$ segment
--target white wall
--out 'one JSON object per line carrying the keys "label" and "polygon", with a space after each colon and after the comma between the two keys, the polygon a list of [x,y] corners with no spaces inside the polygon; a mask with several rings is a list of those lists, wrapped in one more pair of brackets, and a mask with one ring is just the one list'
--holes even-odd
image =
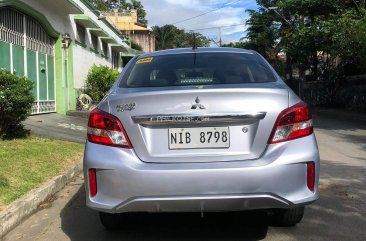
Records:
{"label": "white wall", "polygon": [[[20,0],[44,15],[56,31],[58,31],[60,34],[69,33],[72,40],[73,54],[73,66],[74,86],[75,90],[84,87],[85,79],[90,68],[94,65],[104,65],[112,68],[111,48],[108,44],[108,59],[102,57],[101,41],[99,41],[99,45],[97,50],[100,54],[97,54],[90,50],[92,46],[89,30],[86,30],[87,34],[86,39],[86,46],[85,48],[75,43],[76,35],[76,26],[73,17],[74,14],[80,14],[83,12],[91,18],[94,22],[99,24],[101,28],[112,37],[120,44],[128,48],[128,47],[117,34],[101,21],[79,0],[73,0],[79,7],[79,9],[74,6],[67,0]],[[119,71],[122,70],[120,65]]]}
{"label": "white wall", "polygon": [[89,47],[85,48],[79,45],[74,43],[73,46],[73,60],[74,82],[74,88],[79,89],[83,87],[89,70],[94,64],[97,65],[104,65],[109,67],[113,67],[111,65],[111,61],[110,59],[108,60],[104,58],[99,54],[97,55],[96,53],[89,51]]}
{"label": "white wall", "polygon": [[77,9],[68,3],[68,1],[62,0],[53,1],[47,0],[20,0],[25,3],[44,15],[55,30],[62,34],[65,33],[69,33],[72,39],[76,38],[73,33],[72,23],[69,17],[69,13],[78,13]]}

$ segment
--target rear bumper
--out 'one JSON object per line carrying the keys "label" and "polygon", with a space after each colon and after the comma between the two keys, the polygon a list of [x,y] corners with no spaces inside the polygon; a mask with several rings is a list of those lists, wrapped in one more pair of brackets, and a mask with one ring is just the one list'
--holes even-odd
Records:
{"label": "rear bumper", "polygon": [[228,211],[251,210],[255,209],[278,208],[287,208],[291,207],[302,206],[309,203],[301,203],[301,205],[296,205],[285,200],[279,197],[267,194],[255,194],[253,195],[220,195],[188,196],[164,197],[157,197],[135,198],[123,203],[112,209],[96,207],[90,205],[89,206],[100,211],[113,213],[130,212],[207,212]]}
{"label": "rear bumper", "polygon": [[[227,211],[274,208],[288,208],[306,205],[318,199],[319,155],[314,135],[288,142],[270,145],[259,160],[206,163],[181,163],[169,164],[145,163],[139,160],[133,150],[129,150],[87,143],[84,158],[84,171],[86,187],[86,200],[87,206],[100,211],[112,213],[129,212],[178,212]],[[316,185],[315,192],[311,192],[307,186],[306,162],[314,161],[316,165]],[[90,197],[88,187],[88,168],[95,168],[97,172],[97,184],[98,192],[95,197]]]}

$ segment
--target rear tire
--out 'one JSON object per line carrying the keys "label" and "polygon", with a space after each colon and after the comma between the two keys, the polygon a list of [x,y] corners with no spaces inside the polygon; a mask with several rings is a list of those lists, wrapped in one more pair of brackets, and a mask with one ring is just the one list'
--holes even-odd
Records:
{"label": "rear tire", "polygon": [[275,225],[284,226],[294,226],[302,220],[304,213],[304,207],[297,207],[299,208],[283,209],[275,210],[274,213],[274,219]]}
{"label": "rear tire", "polygon": [[128,215],[127,213],[119,214],[113,214],[101,212],[99,214],[100,220],[103,226],[108,230],[112,231],[124,228],[127,225]]}

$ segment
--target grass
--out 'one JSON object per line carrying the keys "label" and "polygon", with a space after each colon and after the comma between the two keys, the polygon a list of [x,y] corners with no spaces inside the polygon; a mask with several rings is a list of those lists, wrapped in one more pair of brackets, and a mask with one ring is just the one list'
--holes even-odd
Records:
{"label": "grass", "polygon": [[77,161],[82,158],[83,150],[83,145],[69,142],[32,137],[27,139],[4,141],[0,140],[0,210],[10,203],[51,178],[60,174]]}

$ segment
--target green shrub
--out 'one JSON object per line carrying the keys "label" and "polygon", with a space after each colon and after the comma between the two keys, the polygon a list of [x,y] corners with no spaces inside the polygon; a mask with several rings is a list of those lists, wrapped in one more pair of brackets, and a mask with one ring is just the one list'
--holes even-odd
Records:
{"label": "green shrub", "polygon": [[27,118],[30,113],[32,104],[34,100],[33,93],[32,95],[33,84],[30,80],[24,77],[20,77],[12,74],[8,71],[0,68],[0,137],[2,139],[6,139],[24,136],[25,132],[21,123],[23,121]]}
{"label": "green shrub", "polygon": [[100,101],[110,89],[120,73],[117,70],[110,68],[106,66],[97,66],[95,65],[89,70],[85,86],[84,93],[88,94],[92,99],[94,101]]}

